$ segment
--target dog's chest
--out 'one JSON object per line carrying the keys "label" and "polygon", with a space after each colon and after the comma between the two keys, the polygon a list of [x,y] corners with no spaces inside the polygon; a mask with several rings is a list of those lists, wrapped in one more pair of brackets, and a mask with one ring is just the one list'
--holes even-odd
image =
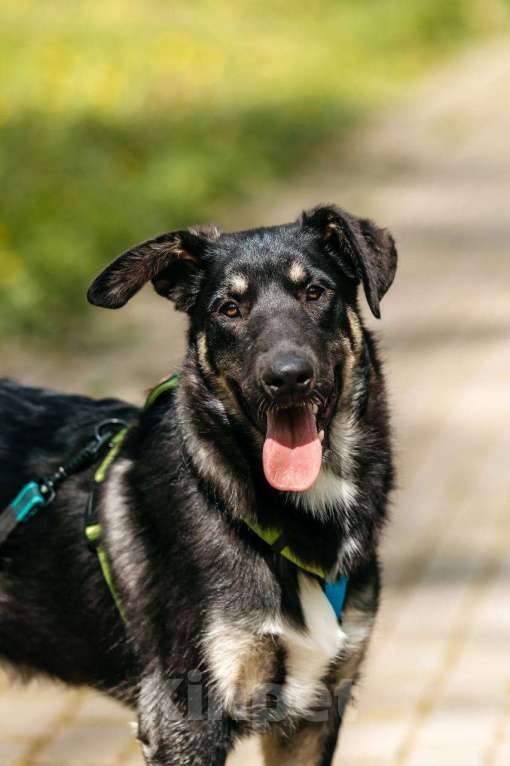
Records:
{"label": "dog's chest", "polygon": [[286,675],[283,693],[283,698],[290,709],[302,714],[315,702],[320,690],[320,684],[328,669],[343,647],[346,638],[338,623],[334,612],[318,582],[304,574],[299,573],[300,599],[305,626],[302,630],[282,619],[275,627],[275,632],[285,651],[285,667]]}
{"label": "dog's chest", "polygon": [[[304,623],[300,628],[280,614],[261,614],[256,622],[249,616],[250,626],[239,622],[229,623],[223,618],[216,617],[212,622],[207,638],[207,652],[213,679],[230,714],[245,712],[243,708],[260,704],[269,684],[290,714],[302,716],[317,702],[323,690],[321,683],[331,665],[346,643],[346,637],[339,625],[333,610],[317,581],[303,573],[299,573],[299,594]],[[283,661],[283,674],[277,665]],[[279,677],[283,679],[278,684],[274,681]]]}

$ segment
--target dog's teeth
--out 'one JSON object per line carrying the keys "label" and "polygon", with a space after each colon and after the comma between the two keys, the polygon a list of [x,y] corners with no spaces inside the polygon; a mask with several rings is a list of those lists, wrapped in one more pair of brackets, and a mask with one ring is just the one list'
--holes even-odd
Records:
{"label": "dog's teeth", "polygon": [[326,431],[322,430],[318,433],[318,437],[321,442],[324,440],[325,434],[325,432]]}

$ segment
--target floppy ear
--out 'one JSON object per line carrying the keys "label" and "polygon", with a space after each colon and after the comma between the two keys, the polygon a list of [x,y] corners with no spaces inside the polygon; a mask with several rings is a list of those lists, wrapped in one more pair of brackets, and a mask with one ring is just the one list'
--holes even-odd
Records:
{"label": "floppy ear", "polygon": [[158,294],[175,301],[177,309],[188,310],[193,302],[193,288],[196,282],[196,278],[203,268],[202,257],[208,242],[219,237],[219,231],[212,228],[206,233],[198,230],[185,230],[168,232],[139,244],[121,254],[94,279],[87,293],[88,302],[98,306],[115,309],[122,307],[146,282],[151,281]]}
{"label": "floppy ear", "polygon": [[393,237],[387,230],[377,227],[372,221],[355,217],[333,205],[318,207],[302,214],[302,225],[312,227],[321,233],[328,250],[333,256],[346,276],[357,283],[362,282],[368,304],[374,316],[380,318],[380,301],[392,284],[397,266],[397,253]]}

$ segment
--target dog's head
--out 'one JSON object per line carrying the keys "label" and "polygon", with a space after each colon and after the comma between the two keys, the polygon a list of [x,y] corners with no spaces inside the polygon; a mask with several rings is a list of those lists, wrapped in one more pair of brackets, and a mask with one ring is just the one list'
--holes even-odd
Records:
{"label": "dog's head", "polygon": [[342,366],[345,362],[345,340],[352,335],[357,309],[357,286],[361,283],[373,315],[380,317],[379,303],[394,279],[398,257],[391,234],[370,222],[353,216],[334,206],[322,206],[303,214],[296,223],[224,234],[214,227],[170,232],[149,240],[123,253],[94,280],[87,297],[94,305],[119,309],[149,280],[159,294],[174,301],[177,308],[188,312],[191,322],[190,341],[204,374],[217,379],[232,395],[252,428],[260,434],[265,478],[275,488],[286,491],[302,491],[313,485],[321,466],[323,442],[327,444],[329,425],[340,394]]}

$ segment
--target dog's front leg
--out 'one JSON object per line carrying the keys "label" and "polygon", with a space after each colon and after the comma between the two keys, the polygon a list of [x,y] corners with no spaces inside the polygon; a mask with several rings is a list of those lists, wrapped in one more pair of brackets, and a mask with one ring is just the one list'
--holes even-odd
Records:
{"label": "dog's front leg", "polygon": [[335,750],[340,724],[340,719],[333,722],[320,724],[316,723],[304,723],[295,731],[289,734],[276,728],[262,737],[262,745],[265,766],[330,766]]}
{"label": "dog's front leg", "polygon": [[141,747],[147,766],[224,766],[230,747],[230,737],[228,723],[224,722],[192,722],[184,720],[171,722],[159,731],[149,737],[141,737]]}
{"label": "dog's front leg", "polygon": [[158,673],[151,676],[142,682],[138,703],[138,737],[147,766],[223,766],[232,745],[232,725],[212,701],[205,708],[201,703],[199,707],[183,695],[182,683],[165,678]]}
{"label": "dog's front leg", "polygon": [[311,723],[304,723],[293,734],[288,734],[276,729],[262,736],[262,745],[265,766],[330,766],[334,754],[340,722],[331,725]]}
{"label": "dog's front leg", "polygon": [[350,696],[351,684],[347,682],[334,698],[334,704],[327,709],[323,709],[318,716],[312,714],[309,720],[304,719],[299,723],[289,728],[276,725],[262,737],[262,745],[265,766],[331,766],[345,709]]}

